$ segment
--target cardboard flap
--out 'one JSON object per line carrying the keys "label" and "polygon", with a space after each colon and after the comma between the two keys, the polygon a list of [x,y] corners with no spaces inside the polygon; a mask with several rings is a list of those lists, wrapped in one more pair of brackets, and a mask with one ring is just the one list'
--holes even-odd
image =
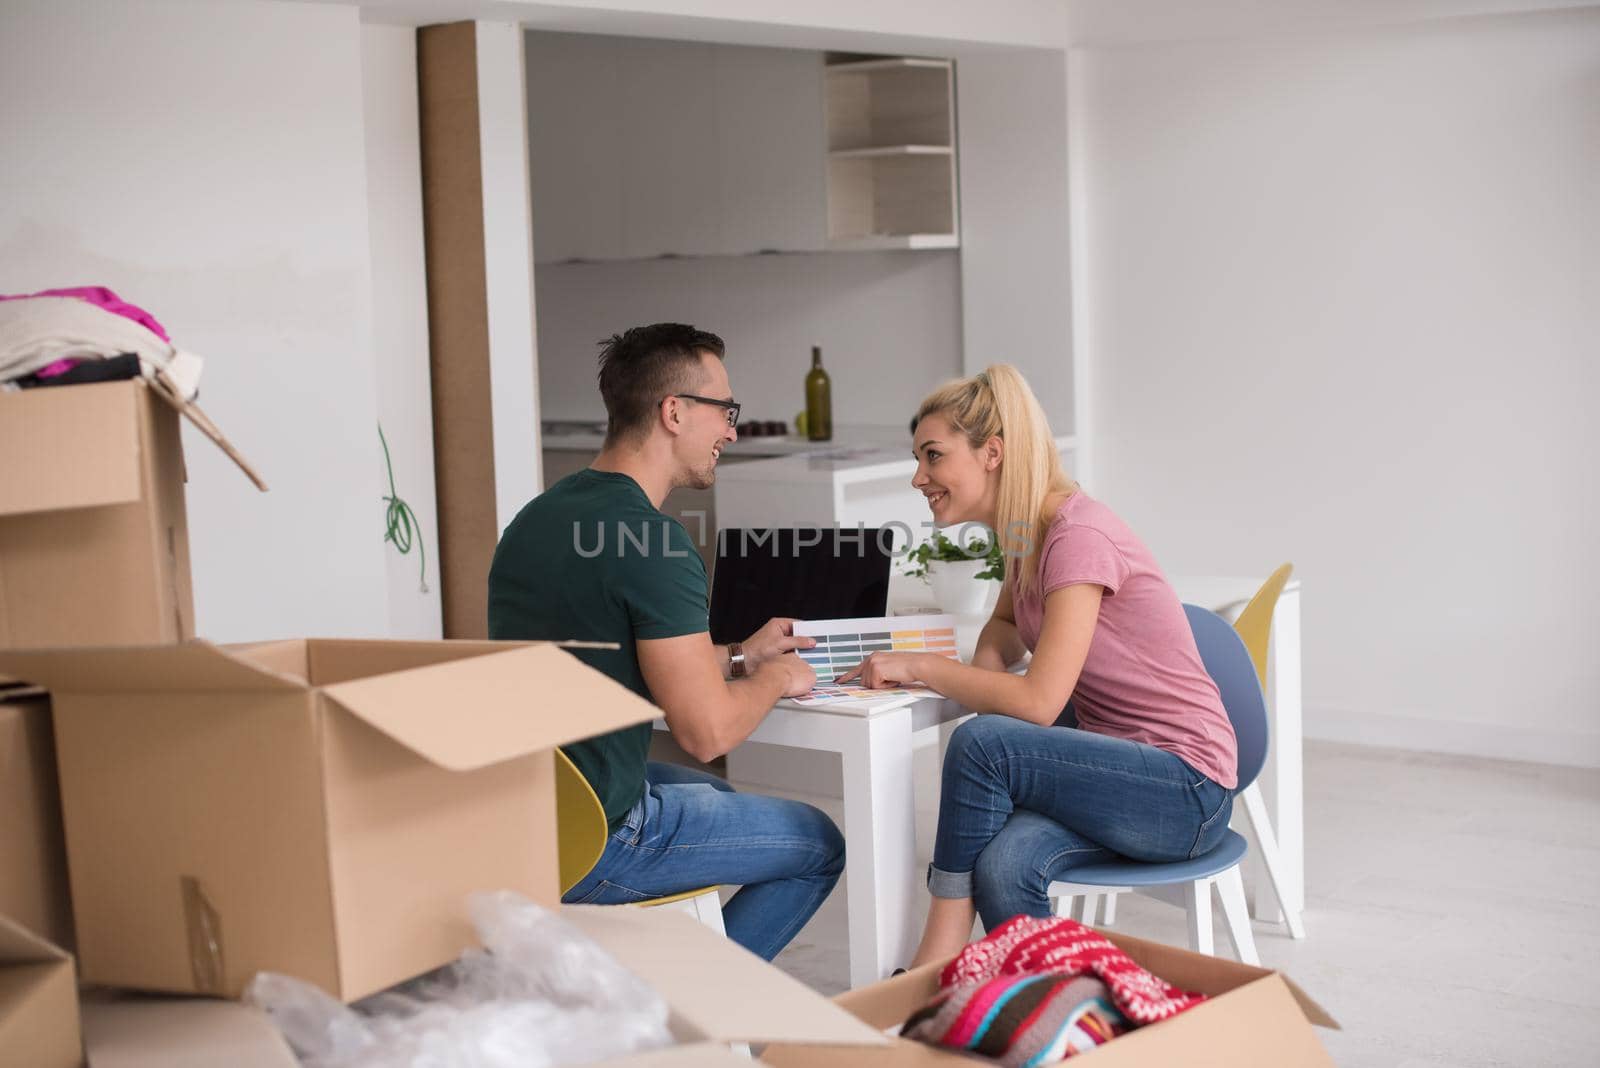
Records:
{"label": "cardboard flap", "polygon": [[623,686],[551,644],[537,644],[325,686],[320,691],[366,723],[435,764],[453,771],[471,770],[661,717],[661,711]]}
{"label": "cardboard flap", "polygon": [[0,964],[54,963],[70,959],[69,954],[5,916],[0,915]]}
{"label": "cardboard flap", "polygon": [[234,655],[201,640],[191,640],[180,644],[168,645],[39,650],[0,650],[0,673],[41,685],[58,694],[123,692],[290,691],[305,689],[303,683]]}
{"label": "cardboard flap", "polygon": [[192,401],[184,400],[176,386],[161,372],[151,380],[152,392],[187,419],[222,451],[261,492],[266,492],[269,488],[253,467],[233,445],[209,417]]}
{"label": "cardboard flap", "polygon": [[846,991],[836,996],[833,1001],[860,1019],[879,1028],[887,1028],[901,1024],[915,1011],[927,1004],[939,985],[938,977],[947,962],[936,962],[912,969],[898,976]]}
{"label": "cardboard flap", "polygon": [[1248,983],[1165,1021],[1133,1029],[1095,1050],[1093,1055],[1104,1068],[1146,1068],[1153,1065],[1183,1065],[1187,1068],[1333,1068],[1335,1063],[1305,1020],[1281,976],[1271,972],[1263,979]]}
{"label": "cardboard flap", "polygon": [[141,489],[137,387],[124,382],[32,390],[0,398],[0,454],[6,457],[6,475],[0,482],[0,515],[8,515],[126,503],[139,500]]}
{"label": "cardboard flap", "polygon": [[604,1068],[755,1068],[750,1057],[734,1053],[728,1046],[711,1043],[693,1043],[612,1058],[602,1062]]}
{"label": "cardboard flap", "polygon": [[1286,985],[1308,1021],[1318,1026],[1335,1030],[1342,1030],[1342,1026],[1295,982],[1286,975],[1278,973],[1279,977]]}
{"label": "cardboard flap", "polygon": [[1214,996],[1275,974],[1282,979],[1308,1021],[1319,1026],[1341,1029],[1336,1020],[1287,976],[1269,969],[1223,958],[1210,957],[1175,947],[1107,930],[1101,932],[1139,964],[1177,986]]}
{"label": "cardboard flap", "polygon": [[231,1068],[296,1068],[298,1063],[281,1034],[263,1012],[236,1002],[211,999],[125,996],[99,992],[82,1003],[82,1031],[91,1068],[213,1068],[224,1064]]}
{"label": "cardboard flap", "polygon": [[606,906],[567,906],[560,913],[663,996],[676,1019],[712,1041],[822,1045],[886,1046],[885,1036],[819,994],[682,912],[647,908]]}

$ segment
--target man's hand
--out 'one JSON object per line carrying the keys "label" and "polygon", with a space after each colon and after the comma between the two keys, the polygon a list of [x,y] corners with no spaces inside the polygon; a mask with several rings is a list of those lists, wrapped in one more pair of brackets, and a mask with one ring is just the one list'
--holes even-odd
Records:
{"label": "man's hand", "polygon": [[796,697],[806,695],[816,683],[816,675],[810,665],[796,655],[788,654],[774,656],[765,661],[758,670],[764,676],[770,673],[781,680],[784,697]]}
{"label": "man's hand", "polygon": [[777,617],[772,619],[742,643],[747,667],[752,672],[768,660],[796,650],[813,648],[816,644],[815,638],[793,635],[794,618]]}
{"label": "man's hand", "polygon": [[862,687],[873,689],[890,688],[914,684],[919,681],[917,670],[918,658],[924,654],[913,653],[879,652],[870,654],[861,664],[837,678],[835,682],[842,685],[857,679]]}

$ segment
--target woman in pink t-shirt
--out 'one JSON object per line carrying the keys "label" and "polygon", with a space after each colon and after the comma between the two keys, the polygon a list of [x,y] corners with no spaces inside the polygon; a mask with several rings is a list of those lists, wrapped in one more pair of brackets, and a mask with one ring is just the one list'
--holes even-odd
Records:
{"label": "woman in pink t-shirt", "polygon": [[[1050,915],[1046,887],[1076,866],[1121,856],[1154,863],[1187,859],[1211,849],[1226,830],[1236,778],[1236,743],[1216,686],[1204,669],[1179,599],[1144,544],[1109,508],[1085,494],[1063,471],[1043,410],[1019,372],[1003,364],[942,387],[923,401],[914,424],[915,488],[924,494],[939,527],[977,521],[998,532],[1007,555],[1004,587],[969,664],[917,653],[876,653],[849,675],[877,688],[921,682],[980,714],[954,731],[945,760],[938,830],[928,884],[934,899],[914,965],[948,957],[968,941],[975,911],[991,930],[1015,914]],[[1031,652],[1033,656],[1021,674],[1008,670]]]}

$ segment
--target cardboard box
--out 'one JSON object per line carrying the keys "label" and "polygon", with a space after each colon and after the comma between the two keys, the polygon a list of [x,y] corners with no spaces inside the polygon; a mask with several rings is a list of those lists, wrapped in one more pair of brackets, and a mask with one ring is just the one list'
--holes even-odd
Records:
{"label": "cardboard box", "polygon": [[8,457],[0,482],[0,648],[171,642],[193,636],[193,611],[181,444],[177,413],[140,380],[0,393],[0,454]]}
{"label": "cardboard box", "polygon": [[57,946],[69,947],[73,944],[65,849],[49,699],[41,689],[0,691],[0,913]]}
{"label": "cardboard box", "polygon": [[0,646],[29,648],[173,642],[193,636],[194,626],[179,414],[222,450],[261,491],[267,485],[201,409],[177,396],[167,384],[135,380],[0,393],[0,454],[7,458],[0,476]]}
{"label": "cardboard box", "polygon": [[[729,1051],[728,1043],[801,1044],[825,1054],[847,1047],[885,1047],[889,1041],[876,1029],[681,911],[622,907],[563,906],[560,913],[661,994],[669,1007],[668,1028],[679,1044],[669,1048],[607,1059],[600,1068],[668,1068],[752,1064]],[[297,1062],[279,1033],[261,1011],[234,1002],[207,998],[145,997],[93,990],[82,1001],[82,1039],[90,1068],[294,1068]],[[65,983],[56,987],[46,1015],[44,1002],[34,1001],[30,1034],[55,1040],[58,1052],[52,1060],[42,1047],[11,1044],[24,1032],[8,1030],[6,967],[0,963],[0,1068],[49,1068],[80,1063],[77,1004],[69,957],[23,931],[29,949],[22,956],[45,958],[50,974],[65,973]],[[0,961],[4,961],[6,927],[0,922]],[[8,1060],[14,1048],[24,1059]]]}
{"label": "cardboard box", "polygon": [[880,1031],[685,913],[673,910],[619,906],[564,906],[561,914],[659,993],[669,1006],[668,1027],[683,1046],[601,1062],[607,1068],[656,1068],[660,1066],[717,1063],[728,1042],[802,1044],[824,1057],[888,1045]]}
{"label": "cardboard box", "polygon": [[[1136,1029],[1072,1060],[1101,1068],[1183,1065],[1187,1068],[1290,1068],[1330,1066],[1334,1064],[1312,1029],[1312,1024],[1336,1029],[1340,1025],[1289,979],[1277,972],[1156,943],[1107,930],[1102,932],[1140,965],[1178,987],[1209,995],[1209,1000],[1169,1020]],[[768,1048],[761,1060],[788,1068],[971,1068],[971,1057],[897,1037],[887,1049],[820,1050],[796,1046]],[[839,995],[834,1001],[864,1022],[878,1029],[896,1028],[938,991],[938,976],[944,965],[936,964]]]}
{"label": "cardboard box", "polygon": [[97,991],[85,995],[80,1006],[84,1048],[89,1068],[298,1068],[299,1063],[282,1036],[264,1013],[240,1003],[208,998],[141,997]]}
{"label": "cardboard box", "polygon": [[5,916],[0,916],[0,1068],[76,1068],[81,1062],[77,991],[71,956]]}
{"label": "cardboard box", "polygon": [[37,680],[51,689],[80,970],[87,982],[138,989],[237,997],[255,972],[267,970],[304,978],[348,1002],[444,964],[475,941],[465,907],[472,891],[509,888],[547,905],[558,899],[553,747],[661,716],[657,708],[550,643],[295,640],[224,649],[199,641],[167,646],[0,653],[0,671]]}
{"label": "cardboard box", "polygon": [[[668,1027],[681,1045],[604,1060],[601,1068],[684,1068],[752,1063],[728,1050],[728,1043],[804,1042],[817,1048],[884,1044],[888,1041],[875,1029],[681,911],[622,907],[562,906],[561,914],[661,994],[669,1008]],[[83,1028],[90,1068],[206,1068],[225,1064],[232,1068],[293,1068],[295,1061],[271,1022],[256,1009],[218,999],[125,998],[84,1000]]]}

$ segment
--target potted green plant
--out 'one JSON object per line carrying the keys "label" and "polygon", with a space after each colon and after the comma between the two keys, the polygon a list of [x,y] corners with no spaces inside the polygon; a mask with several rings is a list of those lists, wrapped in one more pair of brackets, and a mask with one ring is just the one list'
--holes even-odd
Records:
{"label": "potted green plant", "polygon": [[910,550],[906,556],[905,572],[908,576],[921,578],[931,586],[935,601],[942,611],[957,614],[976,614],[984,611],[998,591],[998,583],[1004,579],[1004,556],[998,541],[990,536],[967,537],[958,533],[954,539],[937,530],[931,539]]}

